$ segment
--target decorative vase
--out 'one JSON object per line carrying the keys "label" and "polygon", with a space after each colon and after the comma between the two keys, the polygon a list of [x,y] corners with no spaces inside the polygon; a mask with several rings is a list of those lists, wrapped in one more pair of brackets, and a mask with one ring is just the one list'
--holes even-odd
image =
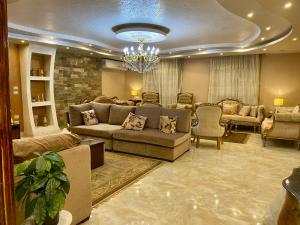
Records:
{"label": "decorative vase", "polygon": [[44,224],[47,225],[57,225],[59,222],[59,214],[58,212],[55,218],[54,216],[54,219],[50,218],[47,214]]}
{"label": "decorative vase", "polygon": [[46,116],[44,116],[43,120],[43,124],[45,127],[48,126],[48,121]]}

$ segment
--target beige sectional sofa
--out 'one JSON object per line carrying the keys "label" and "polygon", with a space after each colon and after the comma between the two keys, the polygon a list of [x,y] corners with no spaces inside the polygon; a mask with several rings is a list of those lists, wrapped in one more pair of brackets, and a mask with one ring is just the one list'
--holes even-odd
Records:
{"label": "beige sectional sofa", "polygon": [[[101,138],[105,143],[106,149],[111,150],[158,158],[173,161],[185,152],[190,149],[190,128],[191,114],[190,110],[180,109],[169,109],[152,106],[140,106],[136,107],[128,106],[122,106],[97,103],[92,102],[90,103],[70,106],[69,111],[70,131],[80,135],[89,136],[93,136]],[[147,117],[145,127],[142,131],[128,130],[122,129],[122,124],[130,112]],[[165,134],[159,130],[160,115],[173,116],[177,116],[176,134]],[[94,109],[100,123],[95,125],[85,126],[80,112],[93,109]]]}

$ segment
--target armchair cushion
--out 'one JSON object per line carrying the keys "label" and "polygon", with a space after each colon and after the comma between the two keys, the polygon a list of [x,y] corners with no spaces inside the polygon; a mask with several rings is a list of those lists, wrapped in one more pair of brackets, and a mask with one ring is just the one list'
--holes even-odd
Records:
{"label": "armchair cushion", "polygon": [[251,110],[251,107],[249,106],[243,106],[239,112],[238,114],[241,116],[248,116]]}
{"label": "armchair cushion", "polygon": [[223,113],[229,115],[233,115],[237,114],[238,110],[238,104],[234,103],[232,104],[224,103],[223,106]]}
{"label": "armchair cushion", "polygon": [[251,106],[250,115],[252,117],[256,117],[258,113],[258,106]]}

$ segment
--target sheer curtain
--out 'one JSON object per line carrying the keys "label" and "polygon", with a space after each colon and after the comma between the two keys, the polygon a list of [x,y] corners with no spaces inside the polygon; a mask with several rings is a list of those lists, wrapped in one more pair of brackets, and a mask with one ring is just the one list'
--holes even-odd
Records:
{"label": "sheer curtain", "polygon": [[158,68],[147,73],[143,74],[143,91],[145,92],[149,91],[158,92],[160,95],[160,103],[164,106],[172,103],[176,103],[177,99],[177,94],[181,91],[182,77],[182,61],[177,59],[171,60],[162,60],[159,65]]}
{"label": "sheer curtain", "polygon": [[245,103],[254,105],[258,104],[259,93],[259,89],[260,59],[260,55],[248,55],[246,56],[239,56],[219,57],[215,57],[211,59],[210,73],[209,94],[209,102],[217,102],[225,98],[230,98],[237,99]]}

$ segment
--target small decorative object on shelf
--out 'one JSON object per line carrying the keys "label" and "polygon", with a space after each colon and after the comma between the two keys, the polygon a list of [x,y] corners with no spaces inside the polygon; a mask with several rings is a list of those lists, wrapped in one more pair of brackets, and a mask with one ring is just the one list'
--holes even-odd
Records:
{"label": "small decorative object on shelf", "polygon": [[38,126],[39,116],[38,115],[34,115],[34,121],[36,128]]}
{"label": "small decorative object on shelf", "polygon": [[43,119],[43,124],[45,127],[48,126],[48,121],[46,116],[44,116]]}
{"label": "small decorative object on shelf", "polygon": [[41,101],[45,101],[43,92],[41,95]]}
{"label": "small decorative object on shelf", "polygon": [[41,100],[39,94],[37,97],[37,101],[40,102]]}
{"label": "small decorative object on shelf", "polygon": [[36,98],[34,97],[32,97],[32,102],[36,102]]}
{"label": "small decorative object on shelf", "polygon": [[43,77],[45,74],[43,69],[40,69],[39,71],[39,75]]}
{"label": "small decorative object on shelf", "polygon": [[34,70],[35,69],[31,68],[30,73],[31,76],[34,76]]}
{"label": "small decorative object on shelf", "polygon": [[56,153],[62,149],[54,149],[53,151],[49,151],[43,154],[37,153],[37,157],[29,161],[25,161],[17,166],[17,176],[22,178],[16,185],[16,198],[18,202],[23,202],[25,205],[25,219],[32,217],[36,225],[55,225],[59,224],[60,211],[62,210],[65,204],[66,195],[69,193],[70,187],[70,183],[66,175],[63,171],[65,167],[65,164],[62,157]]}

